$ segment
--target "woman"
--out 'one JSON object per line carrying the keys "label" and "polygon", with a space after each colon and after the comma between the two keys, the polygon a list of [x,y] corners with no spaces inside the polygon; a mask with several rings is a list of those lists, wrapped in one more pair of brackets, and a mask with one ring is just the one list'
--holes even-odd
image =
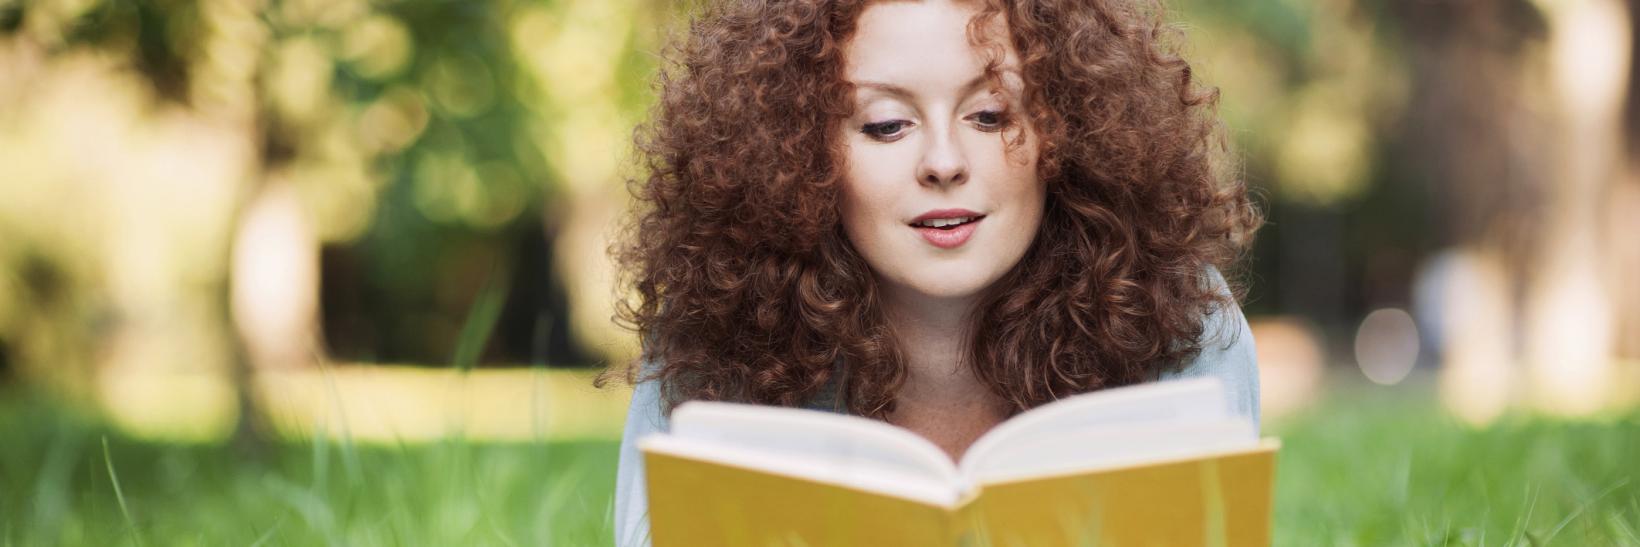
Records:
{"label": "woman", "polygon": [[644,364],[624,374],[636,387],[622,447],[615,513],[618,545],[646,542],[645,497],[637,437],[666,427],[666,414],[682,400],[707,399],[814,408],[876,418],[920,433],[956,459],[977,436],[1011,415],[1067,395],[1176,376],[1222,376],[1240,412],[1257,420],[1258,388],[1250,334],[1219,271],[1239,257],[1260,221],[1229,163],[1215,111],[1216,91],[1198,88],[1187,65],[1165,47],[1158,6],[1135,0],[954,1],[740,0],[709,7],[694,23],[659,82],[660,102],[639,142],[649,175],[634,185],[641,209],[618,257],[633,295],[620,315],[644,340]]}

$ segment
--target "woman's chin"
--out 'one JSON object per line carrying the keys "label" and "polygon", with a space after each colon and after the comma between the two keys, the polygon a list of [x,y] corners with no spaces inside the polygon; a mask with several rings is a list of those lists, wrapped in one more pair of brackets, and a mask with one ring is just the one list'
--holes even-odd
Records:
{"label": "woman's chin", "polygon": [[923,299],[944,300],[953,300],[974,298],[978,296],[995,281],[995,279],[942,277],[933,279],[911,279],[899,284],[905,295]]}

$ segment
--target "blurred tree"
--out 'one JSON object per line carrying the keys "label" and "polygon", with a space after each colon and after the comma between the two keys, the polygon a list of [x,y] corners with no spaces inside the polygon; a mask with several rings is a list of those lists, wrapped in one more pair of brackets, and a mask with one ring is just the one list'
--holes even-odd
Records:
{"label": "blurred tree", "polygon": [[1270,223],[1260,232],[1250,265],[1248,311],[1255,314],[1291,314],[1319,324],[1332,350],[1348,346],[1347,333],[1377,299],[1404,300],[1413,259],[1383,260],[1401,248],[1410,256],[1427,246],[1427,220],[1407,213],[1427,209],[1428,197],[1386,168],[1387,143],[1406,101],[1409,73],[1404,58],[1393,46],[1394,40],[1381,5],[1353,0],[1211,2],[1179,1],[1180,13],[1170,17],[1183,23],[1191,46],[1186,52],[1207,84],[1221,87],[1221,110],[1237,148],[1247,182],[1264,201]]}
{"label": "blurred tree", "polygon": [[1573,3],[1538,0],[1551,29],[1538,72],[1543,99],[1540,107],[1552,117],[1544,149],[1550,165],[1543,219],[1537,226],[1541,243],[1531,250],[1533,262],[1523,273],[1527,283],[1524,300],[1523,359],[1528,368],[1526,402],[1555,413],[1586,414],[1605,409],[1618,395],[1613,387],[1640,384],[1640,375],[1616,366],[1620,284],[1631,283],[1637,272],[1621,272],[1619,261],[1633,245],[1633,232],[1610,232],[1610,218],[1635,214],[1618,208],[1629,166],[1622,122],[1631,59],[1627,56],[1634,33],[1624,0],[1588,0]]}
{"label": "blurred tree", "polygon": [[1427,192],[1439,204],[1429,209],[1432,243],[1463,250],[1459,282],[1472,297],[1449,299],[1442,314],[1447,317],[1443,390],[1467,419],[1488,419],[1503,409],[1520,373],[1512,368],[1514,349],[1498,342],[1514,339],[1510,321],[1493,320],[1499,313],[1512,315],[1519,281],[1510,274],[1524,269],[1535,234],[1532,220],[1542,214],[1544,156],[1530,152],[1542,144],[1527,136],[1541,134],[1544,121],[1529,105],[1530,91],[1521,87],[1532,48],[1546,37],[1546,25],[1536,7],[1523,0],[1499,2],[1453,2],[1397,3],[1388,7],[1413,69],[1411,98],[1389,153],[1406,161],[1394,164],[1396,176]]}
{"label": "blurred tree", "polygon": [[[1610,231],[1617,243],[1615,247],[1619,274],[1626,272],[1632,275],[1640,274],[1640,244],[1622,244],[1640,232],[1640,215],[1626,214],[1621,212],[1640,210],[1640,37],[1640,0],[1628,0],[1628,8],[1630,36],[1629,67],[1623,111],[1624,115],[1625,152],[1627,177],[1621,181],[1613,199],[1614,225]],[[1631,361],[1631,367],[1640,362],[1640,283],[1625,282],[1619,277],[1618,289],[1620,301],[1618,327],[1618,355]]]}
{"label": "blurred tree", "polygon": [[[18,360],[28,380],[83,399],[95,396],[109,404],[157,399],[151,390],[127,381],[134,373],[205,374],[222,372],[236,350],[227,332],[225,260],[233,206],[254,148],[247,120],[215,115],[193,91],[193,83],[206,79],[200,52],[188,46],[200,36],[200,5],[192,2],[87,2],[12,2],[0,7],[0,129],[0,225],[6,225],[10,249],[0,249],[7,270],[24,273],[20,282],[0,286],[29,318],[6,327],[18,336]],[[204,414],[232,415],[231,389],[208,387],[163,394]]]}
{"label": "blurred tree", "polygon": [[[330,344],[343,356],[445,364],[453,353],[453,333],[489,272],[515,272],[509,301],[489,361],[587,363],[597,359],[583,348],[620,353],[630,335],[609,329],[601,228],[625,205],[618,171],[633,123],[647,104],[653,27],[637,1],[587,3],[540,1],[453,2],[109,0],[0,2],[0,95],[11,99],[0,110],[0,142],[13,142],[0,195],[12,198],[0,211],[0,226],[21,225],[0,248],[0,334],[13,340],[23,368],[91,388],[94,363],[156,361],[166,351],[146,340],[168,340],[201,350],[190,366],[239,359],[290,364],[311,359],[322,343],[317,313],[303,311],[303,301],[319,300]],[[185,142],[193,129],[155,131],[158,111],[177,125],[209,125],[213,140],[249,153],[224,155],[197,149],[209,175],[180,172],[197,191],[183,202],[158,192],[134,201],[120,179],[137,163],[157,167]],[[180,326],[162,303],[170,294],[215,310],[187,320],[242,327],[248,348],[231,336],[207,344],[167,335]],[[118,153],[81,166],[59,160],[70,145],[38,137],[89,116],[105,121],[96,143]],[[97,98],[74,99],[39,83],[90,56],[89,82],[127,82]],[[75,99],[86,101],[85,113],[67,121],[19,115]],[[79,222],[61,214],[77,193],[89,195],[85,215],[129,219],[110,224]],[[160,240],[208,267],[151,253]],[[145,219],[166,221],[126,234],[110,228]],[[300,281],[311,260],[324,275],[321,283]],[[252,226],[275,194],[274,221]],[[121,260],[148,260],[156,272],[123,267]],[[23,321],[19,310],[57,316],[53,321]],[[185,327],[203,340],[227,332]],[[287,317],[271,323],[252,317],[257,314]]]}

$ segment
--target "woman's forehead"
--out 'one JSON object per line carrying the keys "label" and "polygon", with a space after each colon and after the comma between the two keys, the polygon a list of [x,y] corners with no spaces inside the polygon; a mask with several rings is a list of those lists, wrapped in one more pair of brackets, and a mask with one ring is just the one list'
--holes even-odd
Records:
{"label": "woman's forehead", "polygon": [[[983,84],[986,68],[994,62],[1005,75],[1003,81],[1012,80],[1005,74],[1016,70],[1017,56],[1008,48],[1000,18],[994,19],[995,33],[981,39],[985,43],[977,43],[969,31],[970,24],[980,12],[977,5],[939,0],[931,0],[926,2],[902,1],[873,3],[863,12],[845,51],[846,79],[863,88],[876,88],[886,91],[927,90],[964,91],[978,80]],[[1000,52],[1003,59],[995,59]]]}

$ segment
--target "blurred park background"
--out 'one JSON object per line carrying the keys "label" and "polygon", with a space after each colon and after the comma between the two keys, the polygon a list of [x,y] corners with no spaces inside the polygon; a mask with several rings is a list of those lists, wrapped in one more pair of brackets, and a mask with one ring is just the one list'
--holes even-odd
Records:
{"label": "blurred park background", "polygon": [[[625,391],[590,387],[597,368],[633,358],[637,341],[610,321],[614,296],[605,246],[627,206],[632,131],[650,104],[662,45],[696,4],[635,0],[0,0],[0,544],[604,543]],[[1267,432],[1284,437],[1276,542],[1483,544],[1552,541],[1640,544],[1640,166],[1640,0],[1187,0],[1171,3],[1197,74],[1223,91],[1222,110],[1249,180],[1270,218],[1241,274],[1259,353]]]}

